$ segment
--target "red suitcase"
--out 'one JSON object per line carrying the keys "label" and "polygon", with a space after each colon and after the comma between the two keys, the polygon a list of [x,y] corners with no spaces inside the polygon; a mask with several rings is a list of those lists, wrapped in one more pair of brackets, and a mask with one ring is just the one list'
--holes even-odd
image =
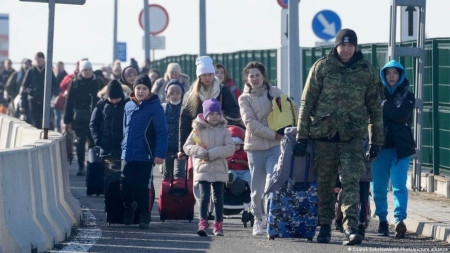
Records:
{"label": "red suitcase", "polygon": [[[195,199],[193,193],[193,183],[192,178],[178,178],[174,179],[172,174],[172,179],[166,179],[162,181],[160,190],[158,206],[161,221],[170,220],[188,220],[190,223],[193,219],[194,215],[194,211]],[[187,163],[186,170],[189,163]],[[187,175],[188,173],[184,174]]]}

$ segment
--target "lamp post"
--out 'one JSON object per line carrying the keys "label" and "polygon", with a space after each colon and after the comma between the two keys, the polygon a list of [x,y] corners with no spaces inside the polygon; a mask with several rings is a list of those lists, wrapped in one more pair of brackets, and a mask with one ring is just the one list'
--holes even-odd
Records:
{"label": "lamp post", "polygon": [[114,19],[113,24],[114,22],[113,33],[113,57],[112,62],[114,62],[117,58],[117,24],[118,14],[117,16],[118,10],[118,0],[114,0]]}

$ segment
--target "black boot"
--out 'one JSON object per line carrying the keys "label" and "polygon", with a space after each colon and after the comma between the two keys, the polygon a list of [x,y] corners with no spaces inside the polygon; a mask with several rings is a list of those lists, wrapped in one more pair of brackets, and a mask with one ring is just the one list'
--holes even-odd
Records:
{"label": "black boot", "polygon": [[143,212],[145,213],[140,213],[140,219],[139,228],[142,229],[147,229],[149,228],[150,216],[148,212]]}
{"label": "black boot", "polygon": [[378,235],[381,236],[389,236],[389,225],[387,221],[383,221],[385,222],[379,222]]}
{"label": "black boot", "polygon": [[365,224],[359,224],[358,227],[358,233],[362,238],[363,241],[365,238]]}
{"label": "black boot", "polygon": [[136,211],[138,205],[137,202],[133,201],[131,205],[126,207],[125,208],[123,221],[125,225],[129,225],[133,223],[135,211]]}
{"label": "black boot", "polygon": [[342,219],[336,219],[335,222],[335,226],[336,230],[341,231],[339,232],[343,233],[343,226]]}
{"label": "black boot", "polygon": [[345,245],[357,245],[362,243],[362,238],[360,234],[358,234],[356,229],[346,229],[344,232],[345,235],[347,240],[342,243]]}
{"label": "black boot", "polygon": [[77,172],[77,176],[85,176],[85,171],[84,166],[79,166],[79,171]]}
{"label": "black boot", "polygon": [[397,239],[403,239],[405,236],[407,230],[406,226],[403,221],[400,221],[396,223],[395,232],[396,230],[394,238]]}
{"label": "black boot", "polygon": [[320,243],[330,243],[331,239],[331,225],[329,224],[325,224],[321,225],[319,233],[317,237],[317,242]]}

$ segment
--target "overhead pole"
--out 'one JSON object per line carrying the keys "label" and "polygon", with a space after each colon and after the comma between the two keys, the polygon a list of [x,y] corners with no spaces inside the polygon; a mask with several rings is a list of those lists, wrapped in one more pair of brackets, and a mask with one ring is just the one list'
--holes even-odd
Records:
{"label": "overhead pole", "polygon": [[302,70],[300,58],[301,58],[300,52],[301,52],[299,44],[299,5],[300,1],[290,0],[292,1],[288,1],[288,36],[288,62],[289,72],[288,77],[288,96],[296,102],[299,106],[303,86],[301,80],[301,70]]}
{"label": "overhead pole", "polygon": [[205,0],[199,0],[199,26],[200,24],[199,31],[199,56],[202,56],[207,54],[206,45],[206,13]]}
{"label": "overhead pole", "polygon": [[148,0],[144,0],[144,37],[145,47],[144,45],[145,50],[144,55],[144,59],[151,59],[150,56],[150,47],[151,49],[150,40],[150,17],[149,6],[149,2]]}
{"label": "overhead pole", "polygon": [[113,30],[113,56],[112,63],[118,58],[117,55],[117,31],[118,13],[118,0],[114,0],[114,11],[113,23],[114,21]]}

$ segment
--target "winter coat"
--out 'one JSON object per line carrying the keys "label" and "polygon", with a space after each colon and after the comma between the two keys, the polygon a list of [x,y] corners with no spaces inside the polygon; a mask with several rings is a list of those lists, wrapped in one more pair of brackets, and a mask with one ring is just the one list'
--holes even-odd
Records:
{"label": "winter coat", "polygon": [[169,103],[163,103],[163,109],[165,106],[165,114],[167,122],[168,128],[168,151],[171,151],[171,153],[175,153],[178,151],[179,133],[180,123],[179,125],[180,120],[180,116],[182,103],[180,103],[176,105]]}
{"label": "winter coat", "polygon": [[[216,78],[213,85],[220,85],[220,92],[216,99],[221,102],[222,114],[225,118],[227,120],[228,124],[232,124],[236,125],[241,120],[241,116],[239,110],[239,106],[229,90],[226,86],[219,84],[221,83]],[[199,101],[199,105],[196,112],[192,112],[191,105],[188,99],[188,94],[184,95],[183,105],[181,111],[179,139],[179,151],[183,152],[182,148],[187,138],[192,130],[191,124],[198,114],[203,113],[202,102],[199,97],[195,98]]]}
{"label": "winter coat", "polygon": [[[384,66],[380,72],[383,82],[386,100],[383,105],[383,122],[385,139],[383,148],[396,148],[398,159],[400,159],[415,154],[415,142],[411,128],[415,103],[415,99],[414,94],[409,91],[409,83],[405,76],[405,71],[402,65],[395,61],[391,61]],[[398,84],[392,90],[389,86],[385,78],[384,70],[391,67],[399,69],[400,76]]]}
{"label": "winter coat", "polygon": [[[268,95],[268,91],[271,98],[278,97],[282,94],[281,90],[278,87],[267,84],[266,88],[260,91],[250,91],[250,87],[246,85],[242,94],[239,98],[239,105],[242,118],[246,128],[244,146],[244,150],[248,151],[257,150],[267,150],[273,147],[280,145],[280,141],[275,138],[277,133],[268,127],[268,122],[267,118],[272,109],[272,103]],[[268,86],[270,90],[267,89]]]}
{"label": "winter coat", "polygon": [[135,98],[134,92],[129,95],[131,100],[126,103],[124,115],[124,125],[122,145],[122,155],[121,159],[127,161],[140,161],[153,163],[155,157],[166,158],[168,133],[166,120],[162,106],[157,96],[153,95],[148,99],[140,102]]}
{"label": "winter coat", "polygon": [[112,158],[121,159],[121,144],[123,136],[123,120],[125,104],[129,101],[122,97],[122,100],[116,105],[114,105],[107,100],[109,99],[100,99],[93,111],[91,117],[89,126],[90,128],[91,135],[94,139],[95,145],[101,147],[100,157],[111,156]]}
{"label": "winter coat", "polygon": [[360,51],[356,51],[350,62],[345,64],[340,61],[337,55],[336,49],[332,49],[328,55],[316,61],[311,68],[302,94],[300,110],[299,114],[297,139],[306,139],[310,138],[325,141],[333,141],[346,142],[356,138],[364,138],[369,128],[370,144],[383,145],[381,100],[380,95],[381,85],[380,80],[373,66],[366,60]]}
{"label": "winter coat", "polygon": [[88,126],[91,118],[91,114],[94,108],[98,101],[96,94],[102,88],[103,84],[101,80],[94,75],[90,78],[85,78],[78,74],[76,78],[72,79],[67,91],[66,103],[64,109],[64,124],[72,124],[76,126],[74,127],[80,126],[84,127],[84,125]]}
{"label": "winter coat", "polygon": [[[33,68],[28,69],[25,75],[24,79],[22,83],[22,108],[28,108],[24,103],[30,102],[38,104],[43,104],[44,98],[45,72],[46,72],[44,68],[41,72],[36,65],[32,67]],[[52,86],[51,90],[53,95],[57,95],[59,90],[57,86],[55,77],[52,71]]]}
{"label": "winter coat", "polygon": [[[184,153],[193,158],[194,182],[204,181],[211,182],[228,182],[228,166],[226,158],[234,154],[235,147],[230,134],[226,127],[227,121],[222,117],[221,121],[217,126],[213,126],[205,121],[202,114],[199,114],[197,118],[193,121],[192,126],[193,130],[188,137],[183,147]],[[204,159],[206,154],[208,159]]]}

